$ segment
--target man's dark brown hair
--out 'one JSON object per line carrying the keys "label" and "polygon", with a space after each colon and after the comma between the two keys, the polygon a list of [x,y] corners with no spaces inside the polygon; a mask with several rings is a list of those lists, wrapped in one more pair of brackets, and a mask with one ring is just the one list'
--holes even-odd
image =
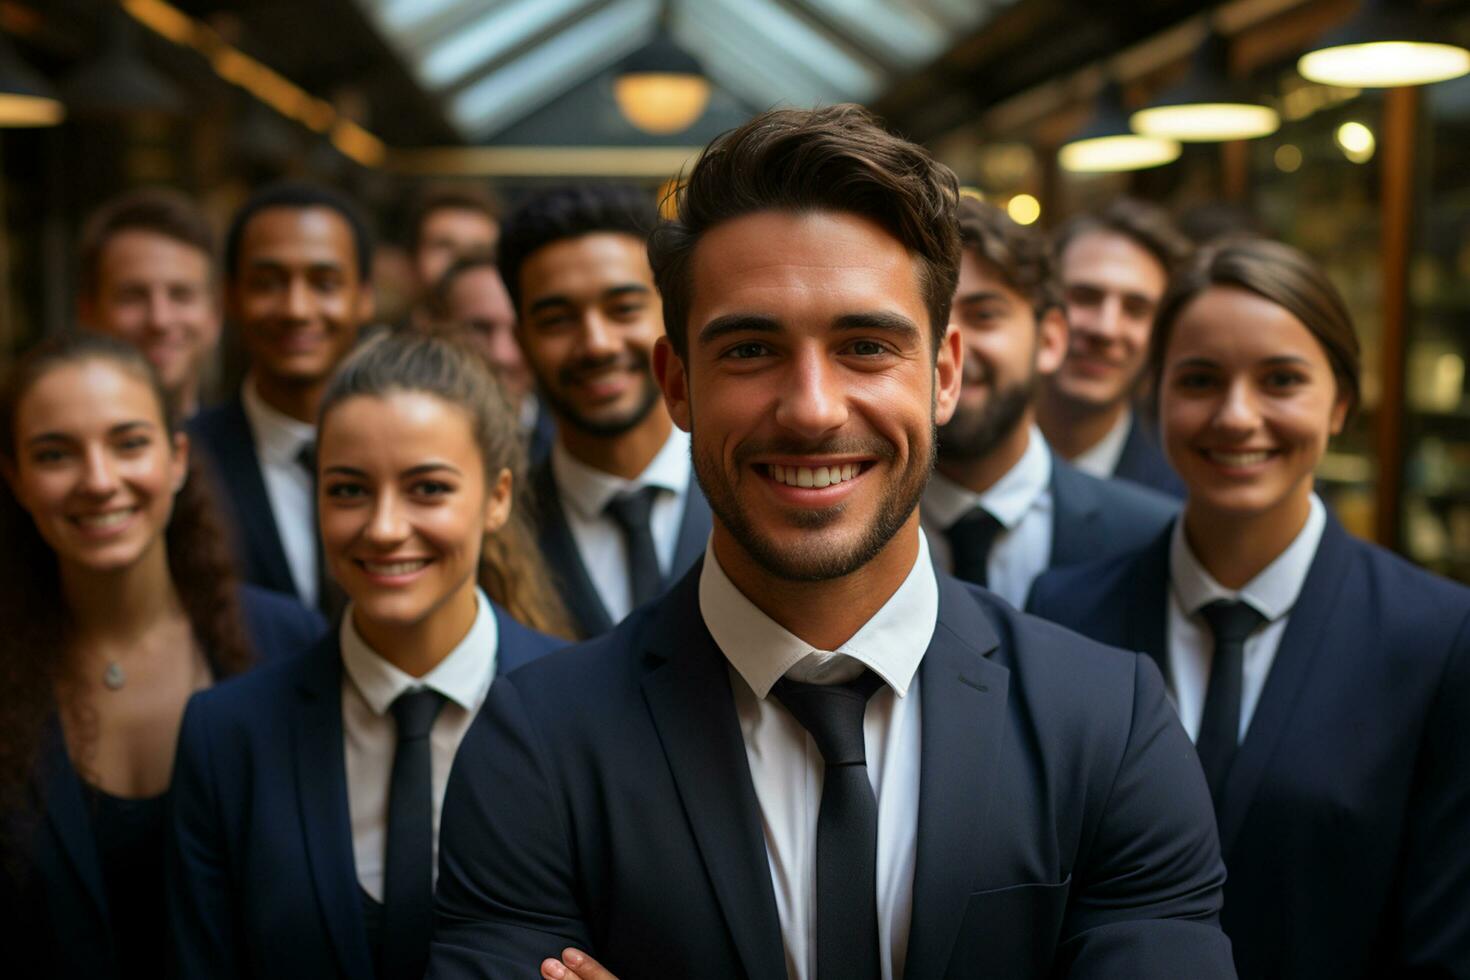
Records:
{"label": "man's dark brown hair", "polygon": [[446,210],[468,211],[480,214],[493,223],[498,223],[500,210],[494,196],[486,189],[474,184],[434,184],[423,189],[414,200],[407,227],[409,235],[408,248],[411,253],[417,253],[422,244],[423,228],[428,218],[435,213]]}
{"label": "man's dark brown hair", "polygon": [[83,228],[79,247],[81,296],[94,297],[99,286],[102,253],[112,238],[121,233],[135,230],[155,233],[196,249],[205,255],[212,270],[216,260],[216,237],[211,225],[199,207],[185,195],[169,188],[148,188],[128,192],[107,201],[90,216]]}
{"label": "man's dark brown hair", "polygon": [[766,112],[720,137],[704,150],[675,197],[677,216],[656,228],[649,241],[649,257],[663,301],[665,328],[675,352],[687,360],[693,252],[704,233],[726,221],[762,211],[854,213],[874,221],[905,246],[919,266],[919,285],[931,322],[936,356],[947,327],[950,306],[958,278],[959,236],[955,213],[959,185],[953,173],[921,148],[886,131],[865,108],[848,104],[813,110],[782,109]]}
{"label": "man's dark brown hair", "polygon": [[962,197],[958,203],[957,214],[962,247],[994,270],[1006,285],[1028,301],[1039,320],[1048,310],[1061,304],[1059,289],[1053,274],[1053,263],[1046,238],[1033,227],[1020,225],[998,207],[971,197]]}
{"label": "man's dark brown hair", "polygon": [[1094,232],[1110,232],[1127,238],[1154,257],[1164,269],[1167,275],[1171,275],[1190,258],[1192,246],[1188,238],[1183,235],[1165,210],[1155,205],[1129,198],[1118,198],[1099,211],[1077,215],[1064,224],[1054,238],[1053,254],[1059,265],[1067,246],[1081,235]]}

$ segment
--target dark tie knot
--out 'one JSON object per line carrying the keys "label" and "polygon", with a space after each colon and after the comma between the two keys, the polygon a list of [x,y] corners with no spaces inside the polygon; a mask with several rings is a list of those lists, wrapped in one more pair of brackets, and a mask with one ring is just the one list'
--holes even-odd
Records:
{"label": "dark tie knot", "polygon": [[306,441],[296,455],[296,461],[315,481],[316,475],[316,453],[314,441]]}
{"label": "dark tie knot", "polygon": [[436,719],[445,702],[444,695],[432,690],[420,689],[403,692],[392,702],[390,709],[397,726],[399,742],[427,738]]}
{"label": "dark tie knot", "polygon": [[977,506],[949,527],[946,533],[951,546],[954,574],[961,579],[982,585],[988,585],[988,558],[997,538],[1004,529],[1004,525],[986,509]]}
{"label": "dark tie knot", "polygon": [[652,486],[645,486],[640,489],[616,495],[606,504],[605,512],[626,531],[639,531],[649,528],[652,509],[660,488]]}
{"label": "dark tie knot", "polygon": [[802,683],[783,678],[773,687],[772,692],[813,738],[827,766],[866,765],[863,722],[867,704],[873,694],[884,682],[869,670],[858,678],[848,683],[825,685]]}
{"label": "dark tie knot", "polygon": [[1206,605],[1199,612],[1208,624],[1217,644],[1242,644],[1252,631],[1266,620],[1264,616],[1245,602],[1220,600]]}

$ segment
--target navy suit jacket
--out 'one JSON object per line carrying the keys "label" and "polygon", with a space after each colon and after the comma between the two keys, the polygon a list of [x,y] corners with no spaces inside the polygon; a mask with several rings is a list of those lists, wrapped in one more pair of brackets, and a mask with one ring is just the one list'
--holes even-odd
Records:
{"label": "navy suit jacket", "polygon": [[187,425],[188,435],[206,463],[231,534],[239,572],[246,581],[266,589],[299,597],[270,503],[248,420],[239,395],[223,404],[200,412]]}
{"label": "navy suit jacket", "polygon": [[[1226,784],[1219,830],[1228,873],[1222,919],[1243,978],[1470,977],[1470,592],[1350,536],[1331,516]],[[1031,606],[1036,612],[1113,645],[1146,652],[1167,672],[1168,531],[1146,549],[1111,563],[1097,563],[1049,572],[1035,583]]]}
{"label": "navy suit jacket", "polygon": [[539,466],[548,458],[551,447],[555,440],[557,422],[555,417],[543,401],[538,401],[536,417],[527,439],[528,460],[531,466]]}
{"label": "navy suit jacket", "polygon": [[[6,878],[6,869],[0,866],[0,893],[8,893],[0,904],[0,955],[12,970],[21,964],[21,975],[102,980],[118,977],[108,905],[86,788],[70,761],[59,724],[53,724],[43,747],[35,782],[42,814],[32,833],[33,849],[26,855],[25,878],[18,883]],[[311,647],[326,629],[322,617],[291,600],[246,585],[240,594],[247,635],[263,662]]]}
{"label": "navy suit jacket", "polygon": [[[621,977],[777,978],[786,976],[782,939],[758,808],[732,695],[728,665],[700,617],[697,566],[671,592],[631,615],[611,634],[540,660],[497,684],[461,747],[446,795],[430,978],[536,977],[539,961],[571,945],[588,950]],[[938,626],[920,667],[922,763],[908,980],[985,976],[1021,978],[1051,976],[1232,977],[1229,948],[1217,924],[1222,876],[1207,788],[1150,660],[1104,647],[1011,609],[988,593],[941,574]]]}
{"label": "navy suit jacket", "polygon": [[1080,471],[1054,454],[1051,487],[1053,502],[1053,529],[1050,567],[1069,565],[1135,550],[1152,541],[1161,530],[1170,525],[1178,509],[1178,501],[1159,492],[1117,481],[1102,480]]}
{"label": "navy suit jacket", "polygon": [[1180,499],[1186,496],[1186,486],[1175,472],[1160,448],[1156,434],[1135,411],[1120,457],[1112,475],[1116,478],[1131,481]]}
{"label": "navy suit jacket", "polygon": [[[581,636],[590,637],[606,633],[616,625],[605,607],[587,570],[565,515],[549,458],[531,470],[530,477],[540,548],[559,593]],[[701,489],[691,473],[669,581],[676,581],[703,556],[712,525],[711,511]]]}
{"label": "navy suit jacket", "polygon": [[[345,978],[375,980],[356,875],[345,768],[341,708],[342,667],[337,634],[330,634],[306,654],[195,695],[185,712],[173,785],[173,820],[169,859],[170,919],[180,975],[185,978]],[[557,647],[562,642],[524,628],[496,606],[499,635],[497,674],[514,669]]]}

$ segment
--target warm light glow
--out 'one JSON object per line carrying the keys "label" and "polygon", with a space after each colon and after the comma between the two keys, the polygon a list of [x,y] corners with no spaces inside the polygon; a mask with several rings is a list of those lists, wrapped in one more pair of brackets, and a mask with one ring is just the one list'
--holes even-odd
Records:
{"label": "warm light glow", "polygon": [[0,94],[0,127],[9,128],[36,127],[58,125],[66,115],[61,101],[45,97],[14,94]]}
{"label": "warm light glow", "polygon": [[614,96],[623,115],[636,127],[651,134],[666,135],[682,131],[694,123],[704,111],[710,97],[710,84],[703,76],[689,74],[644,72],[620,75],[614,82]]}
{"label": "warm light glow", "polygon": [[1215,142],[1258,138],[1274,132],[1280,127],[1280,118],[1275,110],[1267,106],[1244,103],[1198,103],[1148,108],[1134,113],[1130,120],[1131,128],[1143,135],[1167,138],[1187,142]]}
{"label": "warm light glow", "polygon": [[968,197],[983,202],[985,199],[983,192],[978,188],[971,185],[964,185],[960,187],[958,192],[960,197]]}
{"label": "warm light glow", "polygon": [[161,0],[123,0],[123,6],[133,17],[159,34],[181,45],[191,45],[196,43],[197,36],[194,21],[187,15]]}
{"label": "warm light glow", "polygon": [[1425,84],[1460,77],[1470,72],[1470,51],[1451,44],[1398,41],[1382,41],[1326,48],[1307,53],[1298,61],[1298,72],[1310,80],[1331,85],[1380,88]]}
{"label": "warm light glow", "polygon": [[1037,198],[1029,194],[1018,194],[1010,199],[1007,205],[1007,212],[1013,221],[1021,225],[1030,225],[1036,222],[1041,214],[1041,205]]}
{"label": "warm light glow", "polygon": [[1118,135],[1075,141],[1062,147],[1058,157],[1060,166],[1071,172],[1116,172],[1151,168],[1172,162],[1180,156],[1182,149],[1177,141],[1153,137]]}
{"label": "warm light glow", "polygon": [[377,167],[383,163],[387,154],[385,145],[375,136],[350,120],[342,119],[336,122],[331,134],[331,141],[338,151],[365,167]]}
{"label": "warm light glow", "polygon": [[1364,163],[1371,159],[1376,149],[1376,139],[1371,129],[1361,122],[1349,121],[1340,125],[1335,132],[1335,140],[1347,159],[1355,163]]}
{"label": "warm light glow", "polygon": [[1294,173],[1300,168],[1303,162],[1303,155],[1300,149],[1294,144],[1283,144],[1276,149],[1273,157],[1276,168],[1285,173]]}

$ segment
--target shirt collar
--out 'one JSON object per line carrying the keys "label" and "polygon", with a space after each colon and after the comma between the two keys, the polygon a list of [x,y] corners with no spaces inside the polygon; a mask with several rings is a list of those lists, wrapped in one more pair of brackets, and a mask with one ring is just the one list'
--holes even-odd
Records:
{"label": "shirt collar", "polygon": [[1049,491],[1053,468],[1050,449],[1039,429],[1033,425],[1029,430],[1028,445],[1020,460],[987,490],[978,494],[936,473],[932,477],[923,499],[923,510],[932,527],[947,529],[977,506],[984,508],[1007,529],[1014,529],[1024,517]]}
{"label": "shirt collar", "polygon": [[1170,570],[1171,584],[1185,611],[1192,616],[1209,603],[1220,600],[1245,602],[1271,622],[1286,615],[1295,604],[1309,571],[1326,525],[1325,507],[1315,493],[1310,498],[1309,514],[1303,528],[1284,551],[1238,591],[1228,589],[1217,582],[1201,564],[1190,547],[1184,533],[1182,518],[1175,521],[1170,544]]}
{"label": "shirt collar", "polygon": [[415,678],[399,669],[375,652],[355,629],[350,605],[342,620],[340,631],[340,648],[346,674],[370,709],[379,716],[384,715],[398,696],[411,689],[432,689],[471,713],[478,710],[494,677],[498,650],[498,626],[493,608],[484,593],[476,589],[477,610],[474,622],[463,640],[432,670],[421,678]]}
{"label": "shirt collar", "polygon": [[717,646],[759,699],[765,699],[774,684],[799,662],[813,654],[843,654],[871,669],[901,697],[905,695],[934,634],[938,612],[938,586],[926,541],[920,533],[917,560],[903,583],[868,622],[835,651],[818,651],[767,616],[734,585],[720,566],[712,545],[708,545],[700,576],[699,599],[702,617]]}
{"label": "shirt collar", "polygon": [[1113,475],[1121,458],[1134,418],[1131,408],[1125,408],[1113,426],[1096,445],[1086,450],[1070,461],[1072,465],[1088,474],[1102,478],[1106,478]]}
{"label": "shirt collar", "polygon": [[268,405],[260,396],[251,377],[247,377],[241,389],[242,406],[255,439],[257,451],[265,461],[275,465],[296,464],[302,448],[315,440],[315,426],[293,418]]}
{"label": "shirt collar", "polygon": [[683,493],[689,483],[691,468],[689,435],[675,425],[664,445],[641,473],[631,480],[610,474],[590,466],[572,457],[558,439],[551,448],[550,462],[560,497],[584,518],[590,520],[600,517],[609,501],[616,495],[648,486],[657,487],[678,494]]}

